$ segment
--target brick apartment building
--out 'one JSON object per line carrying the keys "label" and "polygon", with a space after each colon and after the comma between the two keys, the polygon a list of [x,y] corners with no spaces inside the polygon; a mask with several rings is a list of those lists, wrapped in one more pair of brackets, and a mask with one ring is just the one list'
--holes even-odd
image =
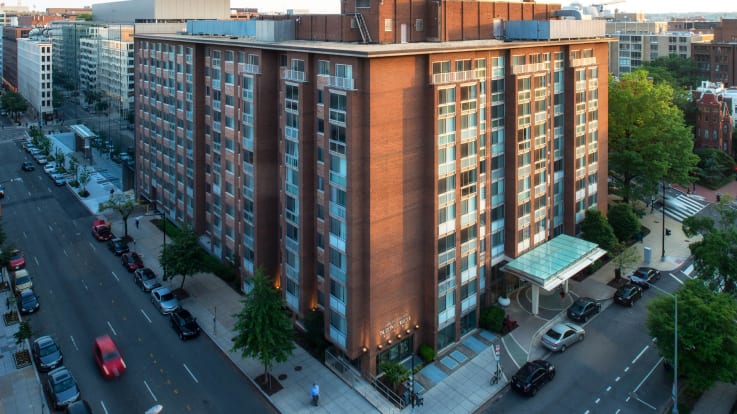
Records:
{"label": "brick apartment building", "polygon": [[734,86],[737,81],[737,19],[722,19],[720,25],[714,29],[714,39],[710,42],[693,43],[691,55],[698,65],[698,75],[700,79],[712,82],[719,82],[723,83],[727,86]]}
{"label": "brick apartment building", "polygon": [[692,98],[699,110],[694,133],[694,148],[716,148],[733,157],[735,156],[732,140],[734,125],[734,112],[737,107],[737,88],[726,88],[720,83],[702,81],[702,85],[692,91]]}
{"label": "brick apartment building", "polygon": [[[597,27],[601,30],[567,30],[565,40],[554,39],[550,17],[559,4],[407,0],[347,0],[342,15],[299,15],[277,20],[242,20],[240,28],[212,34],[189,21],[188,34],[136,34],[136,186],[138,194],[154,203],[173,221],[192,224],[215,256],[232,259],[241,268],[245,290],[250,289],[246,277],[262,266],[275,279],[298,323],[318,309],[325,314],[325,336],[343,357],[366,375],[376,374],[381,360],[404,360],[422,343],[441,351],[478,327],[479,308],[514,287],[515,282],[498,269],[508,261],[560,234],[576,235],[586,209],[596,206],[606,214],[607,184],[607,82],[608,46],[603,23],[560,21],[561,27]],[[523,40],[515,40],[510,29],[514,22],[531,23],[533,19],[549,29],[550,35],[525,36],[546,31],[521,30]]]}

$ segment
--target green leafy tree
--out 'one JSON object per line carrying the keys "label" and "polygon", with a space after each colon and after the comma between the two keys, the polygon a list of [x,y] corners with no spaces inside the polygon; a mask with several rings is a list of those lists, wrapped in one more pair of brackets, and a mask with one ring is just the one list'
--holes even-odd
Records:
{"label": "green leafy tree", "polygon": [[0,102],[5,109],[12,114],[13,118],[17,121],[19,113],[23,113],[28,109],[28,104],[24,98],[20,94],[10,91],[6,91],[0,98]]}
{"label": "green leafy tree", "polygon": [[184,225],[179,233],[174,236],[172,242],[166,245],[162,250],[159,256],[159,260],[165,272],[164,280],[176,276],[180,276],[183,278],[179,289],[183,288],[186,277],[209,270],[206,264],[207,253],[200,246],[198,240],[198,235],[190,225]]}
{"label": "green leafy tree", "polygon": [[627,272],[629,268],[633,268],[640,262],[641,258],[635,245],[629,246],[622,243],[617,243],[610,252],[613,256],[612,261],[615,265],[615,279],[620,279],[622,274]]}
{"label": "green leafy tree", "polygon": [[674,54],[667,56],[662,56],[652,61],[643,63],[642,68],[647,71],[648,75],[654,79],[656,83],[661,82],[667,82],[675,90],[686,91],[699,85],[701,79],[697,75],[699,67],[693,58],[686,58]]}
{"label": "green leafy tree", "polygon": [[112,210],[118,212],[122,217],[124,225],[124,237],[128,238],[128,225],[127,221],[130,215],[135,209],[138,203],[135,197],[132,193],[126,192],[124,193],[113,193],[108,200],[99,204],[99,211],[103,211]]}
{"label": "green leafy tree", "polygon": [[734,175],[734,169],[737,165],[732,157],[720,150],[713,148],[702,148],[694,151],[699,158],[698,167],[696,171],[699,178],[700,182],[707,186],[714,188],[722,186],[727,180],[731,180]]}
{"label": "green leafy tree", "polygon": [[81,13],[77,15],[77,20],[93,21],[93,17],[92,13]]}
{"label": "green leafy tree", "polygon": [[632,240],[640,230],[640,223],[631,205],[626,203],[616,203],[618,204],[611,205],[608,210],[608,221],[614,232],[618,240],[622,242],[626,242]]}
{"label": "green leafy tree", "polygon": [[79,174],[78,180],[81,186],[82,186],[81,193],[79,193],[85,196],[89,194],[86,188],[86,186],[89,182],[91,179],[91,173],[88,167],[84,166],[81,170]]}
{"label": "green leafy tree", "polygon": [[695,274],[704,281],[715,291],[723,291],[737,296],[737,228],[734,224],[737,218],[737,213],[729,205],[732,200],[730,196],[725,194],[715,208],[720,219],[716,224],[712,218],[703,216],[686,218],[683,222],[683,229],[686,236],[691,237],[701,234],[701,240],[695,241],[689,245],[692,254]]}
{"label": "green leafy tree", "polygon": [[610,76],[609,87],[609,173],[618,185],[618,194],[626,201],[643,199],[656,193],[661,179],[665,177],[671,182],[688,186],[694,179],[690,174],[698,162],[698,157],[693,154],[693,135],[685,124],[682,111],[673,103],[673,89],[667,82],[655,83],[647,77],[647,72],[641,70],[622,75],[618,80]]}
{"label": "green leafy tree", "polygon": [[[677,293],[678,307],[678,374],[686,379],[690,388],[699,393],[708,389],[717,381],[733,383],[737,380],[737,316],[737,303],[731,295],[711,291],[698,279],[685,280],[684,286]],[[674,298],[662,294],[648,302],[648,311],[646,325],[650,334],[657,339],[657,346],[662,356],[674,361]]]}
{"label": "green leafy tree", "polygon": [[257,358],[264,365],[264,374],[269,382],[271,377],[269,373],[274,363],[286,361],[292,353],[295,347],[293,339],[294,333],[292,324],[284,309],[284,299],[280,292],[274,287],[262,268],[258,268],[253,278],[253,289],[248,293],[243,301],[243,309],[235,316],[236,320],[234,328],[235,335],[232,351],[240,350],[243,357]]}
{"label": "green leafy tree", "polygon": [[399,362],[386,360],[381,362],[380,367],[386,379],[396,391],[400,383],[404,382],[409,376],[410,372],[411,371]]}
{"label": "green leafy tree", "polygon": [[597,244],[604,250],[611,251],[617,243],[616,237],[611,226],[598,209],[590,209],[585,212],[585,217],[581,224],[582,236],[583,239]]}
{"label": "green leafy tree", "polygon": [[20,323],[18,331],[13,334],[16,341],[17,346],[21,347],[24,341],[31,338],[33,334],[30,322],[27,320]]}

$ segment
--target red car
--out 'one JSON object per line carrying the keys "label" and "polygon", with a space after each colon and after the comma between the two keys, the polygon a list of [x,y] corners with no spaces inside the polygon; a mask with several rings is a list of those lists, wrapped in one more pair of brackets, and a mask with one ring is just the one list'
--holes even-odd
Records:
{"label": "red car", "polygon": [[106,379],[115,378],[121,376],[127,368],[122,356],[113,340],[107,335],[96,337],[93,349],[94,357],[103,375]]}
{"label": "red car", "polygon": [[11,251],[9,260],[8,265],[8,270],[13,271],[25,268],[26,264],[24,254],[21,250],[16,249]]}
{"label": "red car", "polygon": [[121,260],[123,265],[129,272],[133,272],[138,269],[144,267],[142,260],[138,253],[134,252],[128,252],[130,253],[125,253],[121,255]]}
{"label": "red car", "polygon": [[113,238],[113,235],[108,224],[107,224],[105,220],[94,220],[92,227],[92,233],[96,240],[101,241],[107,241]]}

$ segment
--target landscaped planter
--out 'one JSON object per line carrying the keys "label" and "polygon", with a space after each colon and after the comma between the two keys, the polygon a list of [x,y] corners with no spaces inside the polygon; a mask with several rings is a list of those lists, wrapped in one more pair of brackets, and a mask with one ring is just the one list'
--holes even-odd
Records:
{"label": "landscaped planter", "polygon": [[19,317],[16,311],[9,311],[3,315],[3,319],[6,326],[7,326],[19,323]]}
{"label": "landscaped planter", "polygon": [[13,356],[15,363],[17,369],[23,368],[31,365],[31,356],[28,350],[24,350],[15,352]]}

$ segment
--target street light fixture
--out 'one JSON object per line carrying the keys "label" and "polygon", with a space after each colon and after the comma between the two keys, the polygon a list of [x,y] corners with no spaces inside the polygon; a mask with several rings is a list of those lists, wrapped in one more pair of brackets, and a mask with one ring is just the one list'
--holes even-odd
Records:
{"label": "street light fixture", "polygon": [[678,298],[676,293],[671,293],[664,290],[649,282],[645,282],[649,286],[674,299],[674,359],[673,363],[674,371],[674,375],[672,389],[672,397],[673,401],[672,414],[678,414],[678,399],[677,390],[678,368],[678,308],[677,304]]}

